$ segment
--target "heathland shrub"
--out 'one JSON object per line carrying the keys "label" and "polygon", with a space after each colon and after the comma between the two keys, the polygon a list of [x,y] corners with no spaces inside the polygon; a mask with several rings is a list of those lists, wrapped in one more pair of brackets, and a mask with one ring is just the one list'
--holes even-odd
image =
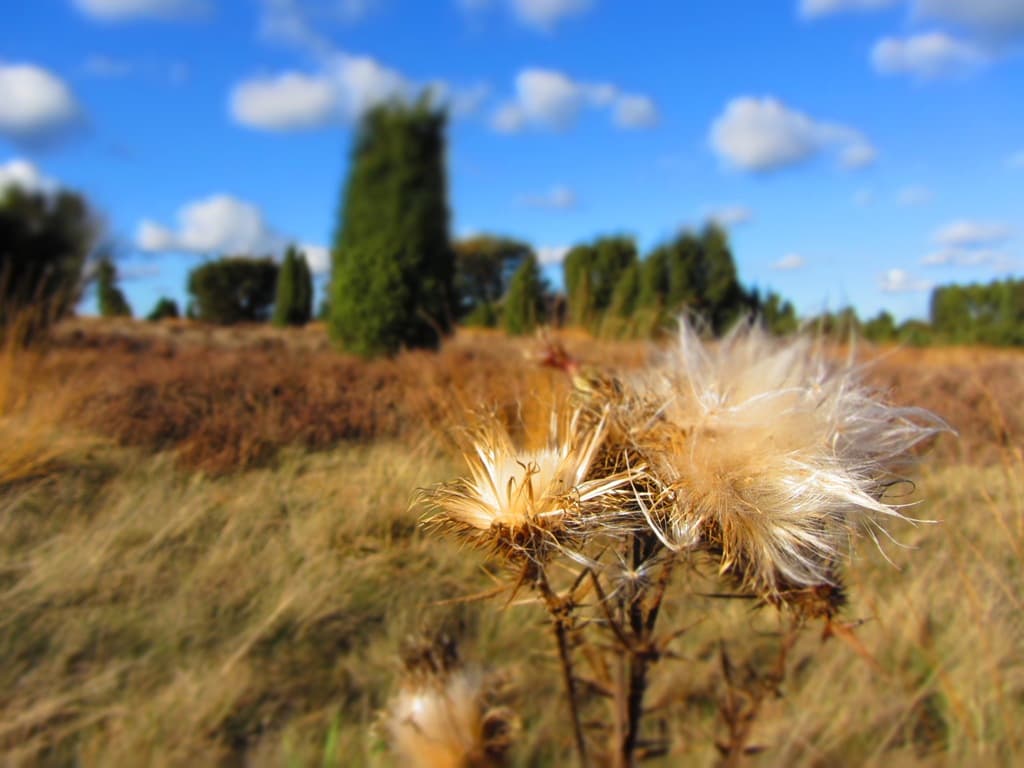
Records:
{"label": "heathland shrub", "polygon": [[545,287],[536,258],[531,254],[524,259],[511,280],[508,291],[504,299],[502,310],[502,321],[506,331],[515,336],[533,332],[544,319]]}
{"label": "heathland shrub", "polygon": [[203,265],[191,271],[188,278],[188,289],[191,297],[190,308],[196,319],[208,322],[227,325],[243,322],[262,322],[268,319],[275,295],[278,267],[270,258],[227,257]]}
{"label": "heathland shrub", "polygon": [[99,312],[102,317],[131,317],[132,313],[131,308],[117,284],[117,273],[115,265],[109,257],[104,257],[99,262],[96,269],[97,283],[97,296]]}
{"label": "heathland shrub", "polygon": [[180,316],[179,308],[176,301],[167,297],[161,297],[154,306],[154,307],[146,317],[147,320],[155,322],[164,319],[174,319]]}
{"label": "heathland shrub", "polygon": [[[576,373],[576,397],[550,415],[551,427],[538,445],[523,445],[496,419],[484,418],[469,427],[465,454],[470,476],[422,492],[428,528],[451,533],[488,552],[506,567],[504,587],[493,591],[509,603],[520,590],[530,590],[547,610],[566,694],[568,718],[581,764],[629,766],[641,757],[669,754],[668,723],[646,697],[655,666],[677,656],[685,626],[659,626],[666,591],[673,580],[701,574],[721,580],[722,597],[749,599],[778,613],[778,650],[767,666],[738,671],[723,644],[720,653],[726,692],[719,706],[723,735],[716,745],[730,766],[751,751],[751,728],[766,697],[778,690],[785,676],[787,656],[801,630],[815,623],[856,645],[851,628],[838,619],[845,598],[839,571],[854,536],[884,534],[888,523],[908,520],[888,493],[913,462],[912,448],[946,428],[926,410],[890,406],[864,385],[856,368],[829,364],[807,337],[780,342],[756,327],[740,326],[715,347],[708,347],[684,324],[675,345],[652,367],[624,378]],[[462,740],[445,745],[464,762],[487,741],[480,707],[450,716],[466,725]],[[419,725],[420,712],[409,711],[405,718]]]}
{"label": "heathland shrub", "polygon": [[293,246],[288,248],[278,273],[273,323],[278,326],[302,326],[310,321],[312,312],[313,290],[311,273],[304,254]]}
{"label": "heathland shrub", "polygon": [[28,191],[13,186],[0,189],[0,334],[17,321],[24,326],[18,330],[28,336],[73,311],[84,287],[83,275],[86,261],[98,242],[100,227],[86,200],[78,194],[68,191],[46,194]]}

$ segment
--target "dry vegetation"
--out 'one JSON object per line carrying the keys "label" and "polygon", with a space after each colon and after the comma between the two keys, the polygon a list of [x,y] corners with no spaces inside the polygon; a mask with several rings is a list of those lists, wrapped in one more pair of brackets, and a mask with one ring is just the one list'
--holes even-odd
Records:
{"label": "dry vegetation", "polygon": [[[416,353],[368,365],[330,352],[317,328],[294,333],[249,329],[210,331],[181,324],[147,326],[82,323],[66,326],[45,356],[7,351],[0,380],[0,764],[107,765],[392,765],[374,721],[399,675],[398,650],[409,634],[445,628],[461,635],[463,656],[509,680],[523,730],[511,754],[516,765],[561,765],[570,748],[553,660],[544,653],[542,609],[518,603],[503,609],[453,599],[488,590],[494,582],[482,555],[423,535],[408,507],[413,489],[459,473],[448,439],[453,418],[475,403],[490,401],[509,421],[529,420],[569,384],[529,356],[533,344],[480,335],[457,338],[437,356]],[[888,547],[896,568],[867,545],[846,570],[856,641],[805,636],[794,650],[782,697],[766,696],[750,742],[766,749],[748,759],[751,765],[1011,765],[1024,753],[1019,721],[1024,713],[1024,579],[1020,565],[1024,552],[1024,354],[979,349],[874,351],[871,379],[899,402],[923,405],[948,419],[961,438],[941,438],[918,477],[919,515],[942,522],[897,530],[907,549]],[[706,619],[679,644],[680,660],[661,664],[650,696],[670,709],[673,748],[663,764],[714,765],[722,729],[721,637],[738,673],[772,652],[778,627],[772,611],[708,597],[692,584],[665,602],[668,624],[679,606],[707,605]],[[592,364],[631,367],[643,362],[646,348],[569,338],[569,349]]]}

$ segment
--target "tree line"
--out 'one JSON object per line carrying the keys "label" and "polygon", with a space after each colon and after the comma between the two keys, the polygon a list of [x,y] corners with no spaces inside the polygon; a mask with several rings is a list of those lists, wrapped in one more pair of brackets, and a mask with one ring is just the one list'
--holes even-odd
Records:
{"label": "tree line", "polygon": [[[545,280],[534,248],[519,239],[489,233],[454,241],[450,237],[445,157],[446,113],[425,98],[412,105],[389,103],[370,110],[359,125],[338,217],[329,285],[319,314],[339,347],[365,356],[391,354],[405,347],[435,347],[457,325],[503,328],[511,334],[526,334],[543,324],[579,326],[601,337],[652,337],[671,326],[681,312],[696,318],[710,333],[721,334],[741,317],[756,316],[778,335],[793,332],[801,323],[792,304],[773,292],[764,293],[742,285],[726,230],[712,224],[699,231],[686,231],[641,255],[633,238],[613,234],[571,247],[563,262],[564,291],[556,292]],[[0,330],[32,308],[27,337],[73,309],[88,284],[95,283],[98,308],[102,316],[130,316],[131,309],[117,283],[117,269],[105,246],[98,220],[83,197],[69,191],[43,194],[10,187],[0,193]],[[1024,345],[1024,280],[1007,279],[984,285],[948,285],[932,291],[929,321],[911,320],[898,325],[887,311],[863,322],[852,308],[801,321],[827,335],[843,338],[855,333],[880,342]],[[213,323],[271,322],[281,326],[303,325],[313,317],[313,279],[305,254],[292,245],[280,261],[256,255],[231,255],[199,265],[188,275],[186,316]],[[146,318],[155,320],[182,315],[173,299],[162,297]]]}

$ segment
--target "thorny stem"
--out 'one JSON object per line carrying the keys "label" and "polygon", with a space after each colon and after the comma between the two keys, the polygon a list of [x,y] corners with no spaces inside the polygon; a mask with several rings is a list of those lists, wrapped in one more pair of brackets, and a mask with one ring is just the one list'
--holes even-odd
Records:
{"label": "thorny stem", "polygon": [[543,568],[538,567],[536,583],[552,620],[552,625],[556,639],[562,672],[580,765],[584,768],[589,765],[587,754],[586,743],[577,701],[577,688],[569,642],[568,632],[571,619],[572,601],[556,594],[551,588]]}
{"label": "thorny stem", "polygon": [[794,616],[782,636],[778,653],[772,668],[765,676],[754,680],[753,691],[748,684],[746,704],[736,691],[736,682],[733,676],[733,666],[723,643],[720,649],[720,656],[726,687],[725,700],[721,707],[721,713],[729,731],[728,744],[718,744],[722,756],[721,767],[726,768],[736,768],[748,752],[747,743],[765,697],[769,692],[777,692],[785,677],[788,657],[798,638],[802,622]]}
{"label": "thorny stem", "polygon": [[[654,641],[653,634],[664,595],[671,577],[674,559],[670,557],[661,568],[650,607],[645,610],[642,591],[632,595],[628,606],[632,641],[628,647],[629,655],[629,685],[627,697],[626,726],[620,745],[620,760],[622,766],[634,766],[637,746],[643,714],[643,704],[648,681],[649,666],[657,660],[659,653]],[[638,570],[649,556],[641,539],[633,538],[633,568]]]}

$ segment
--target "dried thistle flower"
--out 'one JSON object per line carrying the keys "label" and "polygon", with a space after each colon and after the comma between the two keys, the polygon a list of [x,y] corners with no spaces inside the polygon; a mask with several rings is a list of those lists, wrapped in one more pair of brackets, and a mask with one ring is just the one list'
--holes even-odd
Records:
{"label": "dried thistle flower", "polygon": [[583,410],[576,409],[561,417],[553,416],[547,445],[539,450],[517,450],[505,427],[489,419],[473,433],[471,449],[464,454],[471,476],[421,492],[420,499],[436,511],[425,522],[454,530],[474,543],[511,556],[523,555],[538,561],[552,548],[580,535],[606,527],[609,519],[619,515],[627,495],[624,490],[635,473],[627,471],[591,476],[595,461],[604,440],[607,427],[606,413],[595,421],[585,418]]}
{"label": "dried thistle flower", "polygon": [[406,675],[401,687],[384,714],[383,725],[392,748],[405,765],[421,768],[482,768],[501,765],[519,723],[509,709],[495,705],[495,699],[501,694],[497,682],[460,666],[453,643],[446,637],[433,642],[419,643],[405,653]]}
{"label": "dried thistle flower", "polygon": [[742,323],[716,346],[705,345],[685,320],[681,325],[677,343],[653,369],[634,382],[638,402],[656,403],[637,444],[661,490],[658,502],[641,508],[664,543],[674,549],[707,549],[720,556],[721,569],[771,601],[786,600],[786,594],[806,594],[806,588],[836,584],[835,567],[856,532],[865,530],[875,541],[885,519],[908,519],[882,496],[910,459],[910,448],[947,427],[926,410],[888,406],[861,382],[858,368],[830,364],[807,337],[778,341],[754,324]]}

